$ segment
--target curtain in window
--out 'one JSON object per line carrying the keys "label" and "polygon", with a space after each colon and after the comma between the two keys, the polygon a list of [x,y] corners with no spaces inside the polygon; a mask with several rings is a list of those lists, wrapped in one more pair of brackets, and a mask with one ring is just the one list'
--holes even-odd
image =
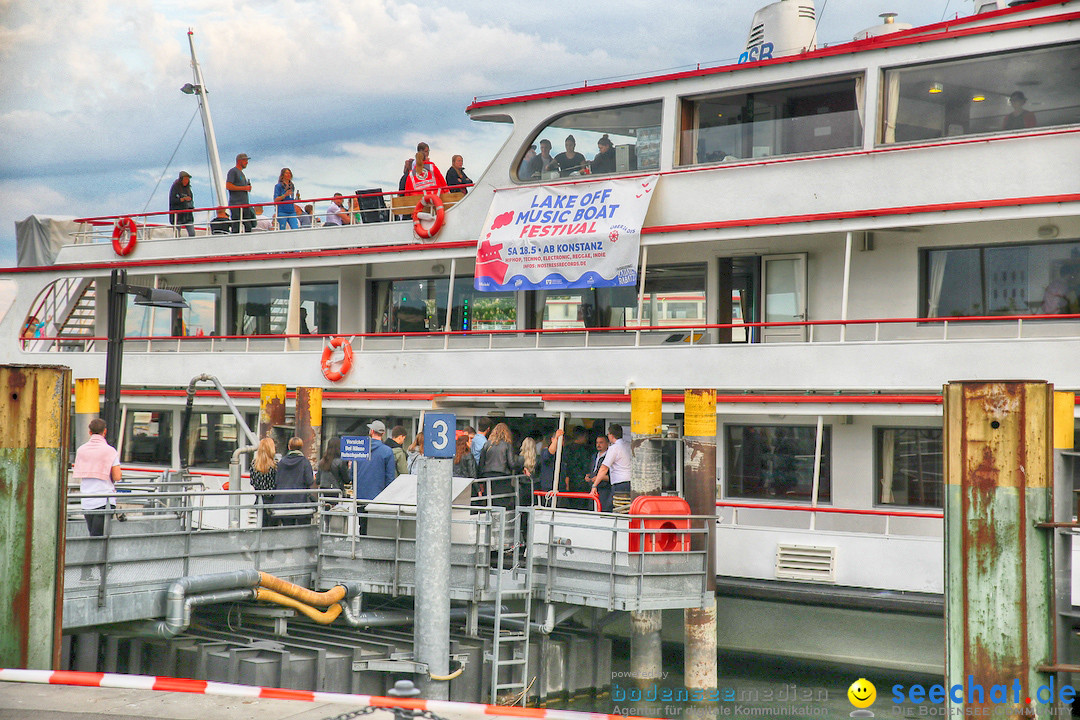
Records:
{"label": "curtain in window", "polygon": [[887,144],[895,142],[896,125],[898,110],[900,80],[899,73],[895,72],[890,72],[886,74],[885,92],[885,120],[884,137],[883,141]]}
{"label": "curtain in window", "polygon": [[928,303],[927,316],[931,318],[938,317],[938,312],[948,253],[946,252],[938,252],[932,254],[930,260],[930,272],[928,292]]}
{"label": "curtain in window", "polygon": [[881,495],[880,502],[884,504],[890,504],[894,503],[893,488],[893,480],[895,456],[895,430],[883,430],[881,435],[882,439],[880,451],[881,455]]}

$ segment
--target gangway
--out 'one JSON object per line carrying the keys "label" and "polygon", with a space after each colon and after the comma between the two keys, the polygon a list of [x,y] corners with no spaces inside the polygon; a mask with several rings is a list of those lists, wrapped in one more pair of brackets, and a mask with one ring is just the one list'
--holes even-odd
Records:
{"label": "gangway", "polygon": [[[69,507],[63,626],[66,633],[92,633],[104,625],[129,634],[164,613],[166,588],[178,578],[245,569],[261,570],[306,587],[325,588],[344,583],[357,588],[358,596],[346,605],[354,614],[364,602],[409,604],[417,588],[415,506],[382,504],[377,511],[364,503],[323,492],[308,504],[315,520],[310,524],[276,527],[244,527],[212,521],[241,511],[258,517],[260,494],[249,490],[159,489],[142,487],[115,496],[127,522],[109,516],[104,537],[88,537],[75,494]],[[529,689],[548,668],[529,669],[545,655],[536,655],[533,634],[540,631],[544,647],[560,642],[579,647],[557,628],[558,622],[586,607],[609,611],[701,607],[708,599],[705,551],[630,552],[630,534],[652,531],[632,528],[628,517],[593,512],[536,508],[506,509],[489,496],[476,503],[452,507],[449,595],[464,620],[463,653],[479,638],[486,638],[472,661],[486,667],[470,675],[492,699],[522,703],[539,691]],[[367,653],[351,662],[353,670],[408,673],[421,671],[404,636],[382,655]],[[241,605],[241,617],[278,633],[285,610]],[[322,658],[336,638],[312,624],[307,645]],[[683,532],[711,536],[714,519],[701,517]],[[192,627],[198,642],[211,642],[212,632]],[[307,620],[294,620],[289,626],[307,628]],[[598,657],[591,668],[611,663]],[[542,688],[554,687],[551,681],[540,680]],[[226,613],[231,628],[234,616]]]}

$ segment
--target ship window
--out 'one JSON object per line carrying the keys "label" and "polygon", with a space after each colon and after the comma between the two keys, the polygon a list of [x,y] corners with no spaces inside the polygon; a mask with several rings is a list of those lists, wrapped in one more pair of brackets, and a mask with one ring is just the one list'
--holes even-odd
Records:
{"label": "ship window", "polygon": [[637,319],[638,291],[636,287],[573,289],[569,290],[540,290],[530,294],[533,310],[531,327],[546,329],[608,327],[665,326],[682,326],[706,323],[706,264],[660,265],[646,268],[645,295],[642,302],[642,320]]}
{"label": "ship window", "polygon": [[[449,277],[377,281],[373,283],[372,326],[374,332],[435,332],[444,330],[446,321],[446,306],[449,284]],[[450,329],[456,331],[514,329],[517,322],[517,302],[513,292],[483,293],[474,290],[471,276],[455,278]]]}
{"label": "ship window", "polygon": [[219,334],[218,323],[221,289],[217,287],[181,289],[181,294],[190,307],[174,312],[174,321],[173,336],[215,336]]}
{"label": "ship window", "polygon": [[924,250],[922,254],[922,314],[926,318],[979,316],[1048,315],[1080,313],[1080,241],[1073,241],[1039,244],[979,246],[961,248]]}
{"label": "ship window", "polygon": [[146,463],[161,465],[171,465],[172,431],[171,425],[172,413],[155,411],[136,411],[128,412],[124,432],[124,437],[122,462]]}
{"label": "ship window", "polygon": [[187,464],[194,467],[227,468],[233,453],[238,446],[238,439],[247,445],[247,439],[232,413],[201,413],[195,412],[192,417],[187,436],[186,449],[180,450],[187,453]]}
{"label": "ship window", "polygon": [[[615,107],[599,108],[565,114],[554,119],[527,142],[517,157],[514,175],[518,181],[527,182],[591,173],[601,174],[656,170],[660,168],[660,133],[662,106],[660,100]],[[583,156],[582,162],[566,154],[567,140],[571,135],[575,143],[574,153]],[[601,154],[600,141],[605,135],[610,143],[610,153]],[[550,161],[541,157],[541,143],[550,143]]]}
{"label": "ship window", "polygon": [[[816,426],[763,426],[725,425],[727,467],[725,496],[735,498],[780,499],[808,501],[812,500],[816,433]],[[822,429],[822,444],[819,479],[818,500],[827,503],[831,498],[831,428],[825,425]]]}
{"label": "ship window", "polygon": [[886,144],[982,133],[1023,131],[1029,128],[1080,123],[1080,44],[1027,50],[953,62],[928,64],[891,70],[885,73],[884,91],[885,105],[880,138]]}
{"label": "ship window", "polygon": [[[288,314],[289,286],[285,285],[238,287],[233,290],[233,335],[265,335],[285,333]],[[299,329],[301,334],[334,334],[337,330],[338,302],[338,283],[301,284],[300,295],[301,316]]]}
{"label": "ship window", "polygon": [[943,508],[943,432],[941,428],[877,428],[875,440],[876,468],[876,496],[879,504],[921,507]]}
{"label": "ship window", "polygon": [[680,144],[680,164],[685,165],[767,157],[779,155],[820,152],[862,146],[862,128],[856,96],[861,87],[855,77],[801,86],[722,94],[686,99],[682,106],[683,117]]}

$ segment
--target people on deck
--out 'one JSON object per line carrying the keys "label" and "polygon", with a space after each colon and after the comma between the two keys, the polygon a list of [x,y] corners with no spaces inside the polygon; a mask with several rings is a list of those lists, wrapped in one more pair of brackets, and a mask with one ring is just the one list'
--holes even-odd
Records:
{"label": "people on deck", "polygon": [[463,186],[471,185],[472,181],[465,173],[463,167],[463,159],[461,155],[454,155],[452,158],[452,165],[446,174],[446,184],[449,190],[464,193],[468,193],[468,188]]}
{"label": "people on deck", "polygon": [[576,140],[572,134],[567,136],[564,143],[565,147],[565,152],[556,155],[552,162],[544,167],[548,170],[558,170],[561,177],[566,177],[575,172],[580,172],[585,166],[586,160],[583,154],[576,152]]}
{"label": "people on deck", "polygon": [[[572,442],[564,448],[562,460],[563,470],[559,473],[566,482],[566,489],[572,492],[586,493],[591,491],[591,482],[585,479],[590,470],[590,463],[593,454],[588,444],[588,433],[582,426],[575,426],[571,431]],[[575,509],[594,509],[595,505],[591,500],[580,498],[572,498],[559,505]]]}
{"label": "people on deck", "polygon": [[[606,435],[601,435],[596,438],[595,444],[596,450],[591,462],[590,472],[586,476],[586,480],[592,485],[594,479],[598,473],[609,447],[609,441]],[[606,477],[597,485],[593,485],[601,500],[601,509],[603,509],[605,493],[608,499],[608,505],[610,505],[611,491],[611,486],[610,479]]]}
{"label": "people on deck", "polygon": [[[250,481],[253,489],[261,493],[267,493],[276,490],[276,473],[277,465],[275,444],[272,438],[266,436],[260,441],[256,450],[250,471]],[[263,505],[261,513],[263,526],[270,526],[272,518],[271,513],[265,506],[272,500],[269,495],[261,494],[256,499],[257,503]]]}
{"label": "people on deck", "polygon": [[491,422],[489,418],[485,417],[481,417],[478,423],[479,430],[472,430],[471,426],[467,431],[471,431],[471,449],[475,460],[479,465],[482,448],[486,445],[491,426]]}
{"label": "people on deck", "polygon": [[420,141],[417,146],[417,152],[422,153],[424,165],[432,172],[436,179],[438,188],[444,188],[446,183],[442,173],[436,165],[430,160],[430,149],[427,143]]}
{"label": "people on deck", "polygon": [[471,452],[469,441],[468,433],[461,433],[456,436],[456,440],[453,470],[453,476],[457,477],[470,478],[475,479],[478,475],[476,462]]}
{"label": "people on deck", "polygon": [[327,443],[323,455],[318,464],[317,482],[319,489],[332,490],[337,490],[341,497],[346,497],[352,489],[352,480],[347,461],[343,460],[340,455],[340,447],[341,441],[339,437],[333,437]]}
{"label": "people on deck", "polygon": [[390,432],[390,438],[384,442],[392,449],[395,459],[395,468],[398,475],[405,474],[408,472],[407,453],[405,446],[407,439],[407,432],[404,426],[396,425]]}
{"label": "people on deck", "polygon": [[254,206],[255,222],[254,231],[269,231],[273,229],[273,219],[264,215],[264,209],[262,205]]}
{"label": "people on deck", "polygon": [[422,431],[415,436],[413,441],[409,446],[407,450],[407,468],[409,474],[417,474],[419,468],[419,464],[423,455],[424,438]]}
{"label": "people on deck", "polygon": [[216,218],[210,222],[210,226],[211,234],[227,234],[232,232],[232,222],[229,218],[229,214],[225,208],[218,208],[216,212]]}
{"label": "people on deck", "polygon": [[539,143],[540,153],[533,159],[528,172],[529,179],[539,179],[542,175],[543,171],[548,169],[554,163],[554,159],[551,154],[552,145],[550,141],[546,139],[542,139]]}
{"label": "people on deck", "polygon": [[1011,109],[1010,113],[1005,117],[1002,130],[1019,130],[1028,128],[1032,128],[1036,126],[1036,118],[1034,113],[1024,109],[1027,99],[1025,95],[1022,91],[1016,91],[1011,94],[1009,98]]}
{"label": "people on deck", "polygon": [[536,470],[538,458],[537,453],[537,441],[533,438],[529,436],[525,436],[521,442],[519,450],[519,463],[525,475],[532,475]]}
{"label": "people on deck", "polygon": [[351,220],[350,215],[345,207],[346,204],[341,193],[335,193],[332,201],[326,213],[324,225],[327,226],[351,224]]}
{"label": "people on deck", "polygon": [[229,202],[232,220],[231,232],[236,233],[241,232],[241,225],[246,232],[251,232],[255,227],[255,216],[251,207],[246,207],[249,203],[249,193],[253,189],[244,172],[249,162],[249,156],[243,152],[236,156],[236,165],[229,170],[226,179],[226,188],[229,192]]}
{"label": "people on deck", "polygon": [[[490,436],[481,451],[478,466],[478,477],[490,479],[489,483],[479,483],[475,484],[476,494],[486,493],[486,489],[490,488],[493,504],[511,509],[516,505],[513,495],[514,483],[509,477],[518,473],[519,469],[516,453],[512,450],[512,436],[508,426],[504,423],[498,423],[490,432]],[[483,423],[486,418],[481,418],[481,430],[483,430]]]}
{"label": "people on deck", "polygon": [[[603,512],[613,512],[613,498],[614,494],[629,496],[630,490],[631,464],[631,455],[629,442],[623,438],[623,430],[621,425],[611,424],[608,428],[608,437],[610,444],[604,459],[596,475],[592,480],[592,484],[600,496],[601,508]],[[610,489],[603,493],[599,485],[606,479],[610,481]]]}
{"label": "people on deck", "polygon": [[278,181],[274,188],[274,200],[277,205],[278,228],[283,230],[287,226],[293,229],[298,229],[300,224],[296,214],[296,208],[295,201],[299,199],[292,181],[292,169],[285,167],[280,171]]}
{"label": "people on deck", "polygon": [[534,162],[537,157],[536,146],[535,143],[527,149],[518,167],[518,179],[525,180],[531,179],[531,169]]}
{"label": "people on deck", "polygon": [[[116,492],[115,484],[121,480],[120,458],[117,450],[106,442],[106,422],[100,418],[93,418],[89,424],[90,438],[78,448],[71,477],[79,483],[79,492],[84,495],[111,494]],[[103,537],[106,516],[113,511],[114,502],[112,498],[104,497],[84,497],[80,502],[90,537]]]}
{"label": "people on deck", "polygon": [[181,171],[170,189],[170,206],[172,224],[176,227],[177,237],[181,227],[186,230],[189,237],[195,237],[194,218],[193,211],[194,207],[192,190],[190,184],[191,175],[185,171]]}
{"label": "people on deck", "polygon": [[439,187],[444,184],[441,175],[437,177],[432,165],[424,163],[424,152],[417,151],[412,171],[407,177],[405,191],[409,193],[428,192],[438,192]]}
{"label": "people on deck", "polygon": [[[277,506],[310,502],[312,497],[308,493],[296,492],[282,493],[283,490],[295,490],[314,489],[316,485],[314,473],[310,462],[303,452],[303,439],[294,436],[288,442],[289,452],[277,462],[276,479],[276,489],[278,493],[273,496],[273,504]],[[310,516],[297,515],[273,517],[273,524],[280,526],[306,524],[310,522]]]}
{"label": "people on deck", "polygon": [[368,424],[370,443],[370,454],[366,460],[356,460],[356,476],[355,495],[358,500],[371,500],[384,490],[397,476],[394,452],[383,441],[386,431],[385,424],[380,420],[375,420]]}
{"label": "people on deck", "polygon": [[300,227],[311,227],[314,221],[313,214],[314,207],[312,204],[308,204],[303,207],[303,212],[297,215],[297,217]]}
{"label": "people on deck", "polygon": [[615,154],[612,142],[606,133],[597,142],[598,148],[598,152],[591,162],[590,167],[591,173],[595,174],[612,173],[616,171]]}
{"label": "people on deck", "polygon": [[405,161],[402,175],[399,181],[398,190],[403,191],[405,190],[409,174],[411,173],[414,163],[414,158],[410,158]]}

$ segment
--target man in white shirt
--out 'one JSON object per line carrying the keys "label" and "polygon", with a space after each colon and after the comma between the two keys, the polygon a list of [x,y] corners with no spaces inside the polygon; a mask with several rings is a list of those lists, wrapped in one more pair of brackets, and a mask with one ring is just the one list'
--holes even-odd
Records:
{"label": "man in white shirt", "polygon": [[[80,493],[84,495],[107,494],[116,492],[115,483],[121,479],[120,457],[116,450],[105,442],[106,422],[100,418],[95,418],[89,422],[90,439],[77,450],[72,476],[80,485]],[[84,513],[90,536],[99,537],[104,534],[105,512]],[[97,511],[112,505],[109,497],[82,497],[81,506],[84,511]]]}
{"label": "man in white shirt", "polygon": [[350,224],[350,219],[349,214],[344,207],[344,200],[341,193],[335,193],[334,198],[329,207],[326,213],[324,226]]}
{"label": "man in white shirt", "polygon": [[610,424],[607,435],[610,443],[601,465],[592,481],[593,488],[597,489],[606,479],[610,481],[610,491],[605,487],[606,492],[601,493],[597,490],[600,496],[601,508],[602,512],[613,512],[613,494],[617,493],[629,495],[630,491],[631,469],[631,450],[629,442],[623,439],[623,430],[621,425]]}

